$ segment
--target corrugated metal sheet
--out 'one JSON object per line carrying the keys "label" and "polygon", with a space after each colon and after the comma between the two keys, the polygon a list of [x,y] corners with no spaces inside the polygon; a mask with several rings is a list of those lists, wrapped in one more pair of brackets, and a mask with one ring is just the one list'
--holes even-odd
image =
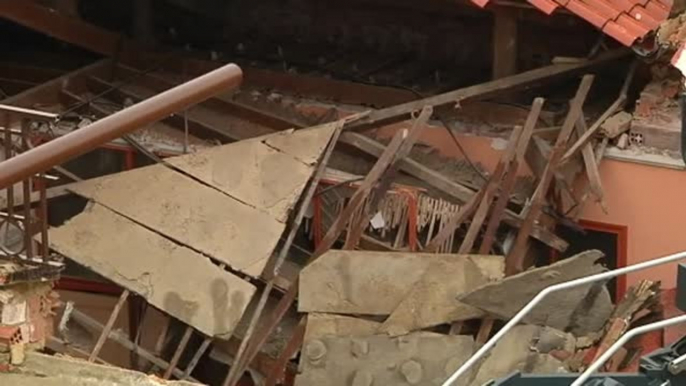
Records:
{"label": "corrugated metal sheet", "polygon": [[[564,8],[584,19],[626,46],[630,46],[639,39],[644,37],[651,31],[656,29],[668,17],[673,4],[673,0],[526,0],[546,14],[550,14],[560,7]],[[484,8],[490,0],[471,0],[477,5]]]}

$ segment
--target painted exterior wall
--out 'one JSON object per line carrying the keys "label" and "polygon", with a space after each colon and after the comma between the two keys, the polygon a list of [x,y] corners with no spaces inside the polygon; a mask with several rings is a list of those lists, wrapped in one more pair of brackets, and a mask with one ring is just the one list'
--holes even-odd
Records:
{"label": "painted exterior wall", "polygon": [[[686,250],[686,172],[619,161],[606,160],[601,163],[600,171],[608,207],[608,214],[603,213],[600,207],[590,199],[587,203],[581,219],[628,227],[628,244],[627,263],[633,264],[669,254]],[[458,136],[461,144],[471,159],[492,171],[499,159],[505,144],[505,140],[471,136]],[[436,148],[445,156],[463,158],[453,141],[444,128],[430,125],[423,135],[422,142]],[[664,288],[675,288],[676,265],[669,265],[629,275],[626,284],[630,286],[643,279],[661,280]],[[389,137],[398,127],[383,128],[377,133],[381,137]],[[528,173],[525,167],[519,173]]]}

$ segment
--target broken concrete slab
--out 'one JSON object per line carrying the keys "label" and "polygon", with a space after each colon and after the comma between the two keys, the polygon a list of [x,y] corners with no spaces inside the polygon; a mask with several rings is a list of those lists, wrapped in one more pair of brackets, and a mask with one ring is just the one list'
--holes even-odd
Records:
{"label": "broken concrete slab", "polygon": [[202,184],[163,165],[159,164],[81,182],[70,188],[74,193],[92,200],[180,243],[188,246],[251,276],[260,276],[286,225],[265,212],[243,203],[215,189]]}
{"label": "broken concrete slab", "polygon": [[[600,264],[604,254],[596,250],[591,250],[579,254],[546,267],[537,268],[509,277],[497,282],[486,285],[458,298],[462,302],[479,308],[497,317],[507,320],[511,318],[543,289],[549,286],[586,276],[602,272],[607,269]],[[579,304],[584,301],[592,285],[587,285],[551,295],[529,313],[524,319],[525,323],[550,326],[565,331],[574,323],[573,319],[579,316],[574,314]],[[592,309],[584,314],[585,328],[591,330],[600,329],[609,316],[612,308],[607,302],[610,298],[600,294],[592,303]]]}
{"label": "broken concrete slab", "polygon": [[[490,354],[481,364],[470,386],[482,386],[490,380],[505,377],[517,371],[529,373],[557,373],[568,372],[564,364],[547,353],[555,349],[570,349],[574,352],[574,339],[572,335],[556,331],[550,328],[530,325],[520,325],[515,327],[505,335],[493,349]],[[548,347],[545,349],[539,349],[539,345]],[[554,344],[540,342],[556,341]]]}
{"label": "broken concrete slab", "polygon": [[242,202],[268,213],[281,222],[285,222],[291,209],[297,202],[314,169],[315,165],[331,138],[332,133],[340,123],[336,123],[295,132],[278,133],[255,139],[243,141],[217,147],[204,151],[167,159],[168,163],[188,174]]}
{"label": "broken concrete slab", "polygon": [[487,266],[490,278],[502,278],[504,274],[504,258],[500,256],[458,255],[449,259],[438,259],[430,263],[423,276],[415,284],[409,293],[394,310],[378,331],[395,336],[405,334],[412,331],[447,323],[479,318],[486,316],[482,310],[455,300],[455,294],[463,294],[473,289],[483,286],[489,282],[489,278],[479,269],[479,265]]}
{"label": "broken concrete slab", "polygon": [[[419,253],[354,251],[331,250],[301,271],[300,279],[298,308],[300,312],[315,312],[372,315],[388,315],[392,313],[433,262],[439,261],[454,262],[458,260],[460,255]],[[485,276],[493,276],[493,263],[484,259],[482,269],[491,272]],[[479,266],[480,259],[473,261]]]}
{"label": "broken concrete slab", "polygon": [[65,357],[50,356],[33,352],[27,353],[25,362],[11,372],[2,374],[2,384],[17,386],[96,386],[109,385],[132,386],[198,386],[200,384],[183,381],[175,381],[163,380],[151,375],[111,366],[100,365]]}
{"label": "broken concrete slab", "polygon": [[51,248],[118,284],[145,298],[149,303],[209,336],[227,337],[231,335],[255,291],[255,286],[213,264],[208,258],[190,249],[180,245],[98,204],[92,204],[83,212],[61,226],[50,230]]}
{"label": "broken concrete slab", "polygon": [[[421,332],[395,338],[384,335],[376,335],[361,337],[336,337],[330,336],[312,340],[305,344],[301,358],[302,373],[296,377],[295,386],[329,385],[333,386],[366,385],[429,385],[440,384],[473,354],[475,346],[472,336],[449,336],[431,333]],[[455,385],[467,385],[463,380]]]}
{"label": "broken concrete slab", "polygon": [[316,339],[320,339],[327,336],[346,337],[374,335],[381,324],[380,322],[348,316],[322,313],[312,313],[308,315],[307,324],[303,341],[306,342]]}

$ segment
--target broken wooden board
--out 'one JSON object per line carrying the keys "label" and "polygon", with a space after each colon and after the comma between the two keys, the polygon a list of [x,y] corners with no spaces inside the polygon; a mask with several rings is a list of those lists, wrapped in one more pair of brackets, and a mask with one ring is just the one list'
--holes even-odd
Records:
{"label": "broken wooden board", "polygon": [[[418,253],[353,251],[331,250],[301,271],[298,308],[300,312],[320,312],[369,315],[390,315],[410,292],[414,285],[423,277],[424,273],[434,261],[444,261],[448,263],[459,264],[459,255]],[[475,264],[490,277],[498,275],[496,265],[488,259],[476,259]]]}
{"label": "broken wooden board", "polygon": [[[295,386],[329,385],[334,386],[365,385],[431,385],[440,384],[471,356],[475,348],[474,339],[470,336],[449,336],[425,332],[418,332],[406,336],[394,338],[383,335],[375,335],[360,337],[339,337],[329,336],[311,340],[304,346],[301,361],[302,372],[296,377]],[[466,385],[467,378],[454,384],[462,386]]]}
{"label": "broken wooden board", "polygon": [[[506,278],[500,281],[486,285],[458,298],[462,302],[479,308],[501,319],[509,320],[542,290],[552,285],[605,271],[605,267],[599,264],[604,256],[602,252],[595,250],[590,250],[548,266],[529,270]],[[586,299],[592,285],[588,285],[549,295],[522,320],[526,323],[549,326],[563,331],[580,319],[584,320],[584,326],[575,326],[582,334],[600,329],[611,313],[612,306],[607,291],[601,291],[592,299]],[[591,305],[584,310],[577,310],[577,306],[584,301],[590,301]]]}
{"label": "broken wooden board", "polygon": [[83,212],[59,227],[50,230],[50,246],[56,251],[146,299],[149,303],[209,336],[230,336],[240,319],[255,291],[255,287],[249,283],[215,265],[206,257],[190,249],[180,245],[98,204],[92,204]]}
{"label": "broken wooden board", "polygon": [[[412,331],[447,323],[479,318],[486,316],[482,310],[463,303],[456,300],[454,296],[466,293],[471,290],[487,284],[491,280],[496,280],[504,277],[504,256],[457,255],[449,259],[439,259],[432,261],[424,273],[423,277],[418,280],[407,295],[386,320],[378,331],[394,336],[406,334]],[[488,271],[493,273],[490,278],[483,274],[479,266],[485,263],[493,265]]]}
{"label": "broken wooden board", "polygon": [[269,215],[190,178],[163,165],[159,164],[82,182],[70,188],[75,193],[95,201],[182,244],[186,245],[251,276],[260,275],[278,240],[284,229],[285,225]]}
{"label": "broken wooden board", "polygon": [[324,149],[328,144],[335,129],[339,122],[297,131],[288,131],[212,148],[204,151],[167,159],[168,163],[182,171],[242,202],[266,212],[281,222],[285,222],[292,207],[296,204]]}

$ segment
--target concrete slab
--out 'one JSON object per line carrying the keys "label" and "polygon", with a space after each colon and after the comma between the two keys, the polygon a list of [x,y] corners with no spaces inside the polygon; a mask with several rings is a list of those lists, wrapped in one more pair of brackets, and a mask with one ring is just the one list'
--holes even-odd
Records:
{"label": "concrete slab", "polygon": [[242,141],[191,154],[166,159],[173,166],[240,201],[265,212],[282,222],[286,221],[290,210],[297,202],[314,169],[316,163],[329,141],[337,123],[294,132],[279,133],[251,140]]}
{"label": "concrete slab", "polygon": [[[465,295],[458,297],[460,301],[479,308],[495,316],[508,320],[518,312],[521,308],[546,287],[581,277],[602,272],[607,269],[600,264],[604,255],[601,251],[591,250],[579,254],[554,264],[544,267],[529,270],[494,283],[488,284]],[[607,303],[608,298],[602,295],[591,302],[593,306],[601,309],[585,312],[583,316],[575,314],[577,307],[586,297],[591,287],[589,285],[553,294],[532,310],[530,314],[523,319],[525,323],[550,326],[565,331],[574,322],[573,318],[582,317],[587,328],[602,327],[612,309]]]}
{"label": "concrete slab", "polygon": [[231,335],[255,291],[255,286],[221,269],[204,256],[190,249],[175,243],[98,204],[92,204],[83,212],[61,226],[50,230],[51,248],[118,284],[145,298],[149,303],[210,336],[227,337]]}
{"label": "concrete slab", "polygon": [[186,245],[251,276],[260,276],[286,225],[267,213],[245,204],[213,188],[200,183],[163,165],[155,165],[85,181],[71,187],[72,192],[101,204],[182,244]]}
{"label": "concrete slab", "polygon": [[[315,312],[372,315],[390,315],[410,292],[415,284],[423,277],[424,273],[433,262],[444,261],[448,264],[458,264],[459,255],[446,254],[442,255],[419,253],[390,252],[349,251],[331,250],[301,272],[298,308],[300,312]],[[484,259],[483,269],[491,272],[487,276],[496,275],[492,271],[494,264]],[[477,266],[482,259],[476,259]]]}
{"label": "concrete slab", "polygon": [[[475,346],[472,336],[450,336],[422,332],[400,337],[393,338],[385,335],[376,335],[361,337],[324,337],[310,341],[304,346],[301,361],[302,373],[296,376],[295,386],[305,386],[324,385],[337,386],[362,385],[366,386],[377,385],[439,385],[473,353]],[[456,386],[466,385],[466,381],[456,382]]]}
{"label": "concrete slab", "polygon": [[23,365],[11,373],[4,373],[0,376],[2,385],[23,386],[99,386],[108,385],[131,386],[198,386],[200,384],[183,381],[174,381],[162,380],[156,377],[133,371],[120,368],[89,363],[85,361],[62,357],[50,356],[32,352],[27,354],[26,360]]}
{"label": "concrete slab", "polygon": [[412,288],[408,295],[404,298],[384,323],[378,332],[384,332],[394,336],[406,334],[412,331],[447,323],[479,318],[486,316],[482,310],[463,303],[456,300],[456,295],[464,294],[489,282],[488,277],[484,275],[477,264],[483,261],[493,262],[496,269],[491,271],[500,272],[501,278],[504,271],[504,258],[499,256],[462,255],[447,259],[438,259],[430,264],[423,276]]}
{"label": "concrete slab", "polygon": [[348,316],[331,314],[317,313],[312,313],[308,315],[306,330],[303,341],[306,343],[311,340],[318,339],[328,336],[346,337],[374,335],[381,324],[381,323],[365,319]]}

